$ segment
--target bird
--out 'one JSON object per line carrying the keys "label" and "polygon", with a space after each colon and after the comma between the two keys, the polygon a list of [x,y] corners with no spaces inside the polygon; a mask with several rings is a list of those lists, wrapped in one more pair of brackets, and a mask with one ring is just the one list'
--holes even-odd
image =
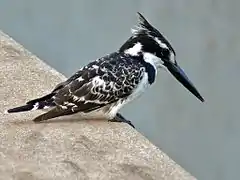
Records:
{"label": "bird", "polygon": [[12,113],[36,110],[48,110],[32,120],[37,123],[56,117],[74,115],[86,119],[105,119],[111,122],[120,122],[127,123],[135,128],[133,124],[119,113],[120,109],[130,102],[139,97],[156,82],[157,74],[161,69],[165,70],[171,74],[187,89],[203,103],[204,99],[184,72],[177,63],[175,51],[168,40],[139,12],[137,12],[138,22],[131,30],[131,35],[117,50],[91,62],[81,68],[74,74],[65,81],[60,83],[47,95],[29,101],[24,105],[7,110],[7,113]]}

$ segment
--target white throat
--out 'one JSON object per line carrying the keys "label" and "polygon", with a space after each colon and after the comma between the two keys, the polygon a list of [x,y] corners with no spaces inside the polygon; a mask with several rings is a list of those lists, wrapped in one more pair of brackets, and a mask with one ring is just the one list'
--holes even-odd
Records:
{"label": "white throat", "polygon": [[145,52],[144,54],[143,52],[143,57],[145,62],[150,63],[155,69],[156,70],[159,68],[164,68],[163,63],[163,61],[158,57],[151,53],[149,53]]}

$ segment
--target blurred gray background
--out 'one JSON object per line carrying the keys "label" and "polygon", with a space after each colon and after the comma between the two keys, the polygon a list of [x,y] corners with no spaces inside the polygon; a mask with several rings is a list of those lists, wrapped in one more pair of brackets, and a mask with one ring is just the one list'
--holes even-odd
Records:
{"label": "blurred gray background", "polygon": [[123,114],[135,124],[137,129],[188,171],[199,179],[221,180],[226,179],[239,179],[240,163],[240,140],[239,98],[240,86],[239,80],[240,54],[240,27],[239,12],[240,0],[180,0],[176,1],[168,0],[131,1],[127,0],[116,1],[104,0],[100,1],[76,0],[40,0],[0,0],[0,29],[12,36],[32,52],[64,74],[69,76],[86,63],[99,57],[116,50],[130,35],[130,28],[137,24],[136,12],[139,11],[169,39],[176,51],[178,61],[195,85],[206,99],[205,104],[199,101],[181,86],[178,82],[165,72],[159,72],[157,82],[148,92],[135,102],[130,104],[122,110]]}

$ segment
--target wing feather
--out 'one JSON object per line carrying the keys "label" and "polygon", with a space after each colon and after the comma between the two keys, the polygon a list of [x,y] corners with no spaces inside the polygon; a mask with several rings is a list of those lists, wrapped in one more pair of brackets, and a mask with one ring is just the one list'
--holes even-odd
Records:
{"label": "wing feather", "polygon": [[144,69],[142,65],[135,60],[135,61],[129,57],[123,57],[116,53],[107,56],[99,60],[93,62],[83,68],[78,72],[67,80],[64,86],[57,91],[54,97],[55,104],[63,109],[69,110],[70,108],[74,112],[88,112],[118,101],[123,99],[130,95],[137,85],[137,82],[142,78],[144,73]]}

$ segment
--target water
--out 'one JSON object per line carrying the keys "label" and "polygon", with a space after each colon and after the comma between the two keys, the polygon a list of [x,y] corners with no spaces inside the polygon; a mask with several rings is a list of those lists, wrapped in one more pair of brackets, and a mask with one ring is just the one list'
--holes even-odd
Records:
{"label": "water", "polygon": [[238,179],[239,175],[240,147],[239,99],[240,85],[239,81],[240,53],[240,30],[239,15],[240,1],[234,0],[225,1],[221,0],[211,0],[193,1],[181,0],[175,1],[171,0],[131,1],[126,0],[118,1],[89,1],[71,0],[67,1],[59,0],[46,1],[20,0],[16,1],[10,0],[0,0],[0,28],[10,35],[32,52],[64,74],[69,76],[88,62],[115,50],[130,36],[130,29],[136,22],[136,12],[139,11],[169,39],[177,53],[177,60],[206,100],[205,104],[199,101],[181,86],[178,82],[165,72],[160,72],[156,84],[143,96],[122,110],[125,117],[131,119],[137,128],[141,132],[179,164],[199,179],[219,180],[224,179]]}

